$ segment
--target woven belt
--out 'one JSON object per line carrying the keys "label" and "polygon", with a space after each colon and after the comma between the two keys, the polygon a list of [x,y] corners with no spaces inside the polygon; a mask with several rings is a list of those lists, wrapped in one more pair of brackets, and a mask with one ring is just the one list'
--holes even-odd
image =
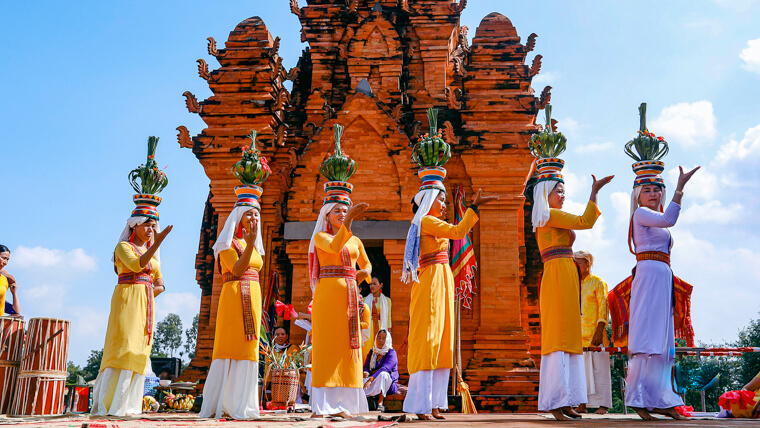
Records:
{"label": "woven belt", "polygon": [[321,266],[319,273],[319,278],[339,278],[356,279],[356,270],[354,267],[342,266]]}
{"label": "woven belt", "polygon": [[223,279],[223,283],[234,281],[239,281],[243,280],[259,282],[259,272],[253,269],[249,269],[242,274],[244,275],[238,276],[233,275],[231,272],[226,272],[222,274]]}
{"label": "woven belt", "polygon": [[637,253],[636,255],[637,261],[652,260],[662,262],[670,266],[670,255],[666,253],[657,251],[647,251],[645,252]]}
{"label": "woven belt", "polygon": [[143,272],[138,273],[131,272],[127,273],[119,274],[118,280],[118,284],[138,284],[153,285],[153,279],[151,275]]}
{"label": "woven belt", "polygon": [[439,264],[448,264],[449,260],[448,251],[441,251],[434,253],[428,253],[420,256],[420,260],[419,269],[422,270],[432,265]]}
{"label": "woven belt", "polygon": [[545,249],[541,252],[541,256],[544,263],[548,262],[550,260],[560,258],[573,258],[573,252],[572,247],[568,246],[554,246]]}

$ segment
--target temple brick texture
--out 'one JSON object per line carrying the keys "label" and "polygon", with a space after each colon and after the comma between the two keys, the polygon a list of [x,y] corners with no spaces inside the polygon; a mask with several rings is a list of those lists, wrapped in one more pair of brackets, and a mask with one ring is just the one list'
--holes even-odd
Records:
{"label": "temple brick texture", "polygon": [[[413,144],[427,130],[425,109],[437,107],[445,138],[452,146],[453,157],[448,163],[447,189],[463,184],[469,202],[477,189],[502,196],[497,202],[484,206],[472,236],[479,265],[472,310],[461,311],[462,372],[480,411],[532,411],[536,409],[540,355],[538,304],[538,281],[542,264],[530,226],[530,207],[522,195],[532,160],[527,141],[537,130],[536,115],[550,100],[549,86],[538,97],[530,85],[542,62],[538,54],[526,65],[526,57],[535,47],[536,35],[531,33],[523,43],[508,17],[494,12],[483,18],[470,43],[460,20],[467,0],[308,0],[305,7],[292,0],[290,10],[302,24],[301,39],[308,43],[295,68],[285,69],[278,51],[280,38],[273,36],[259,17],[248,18],[232,30],[222,49],[212,37],[208,39],[209,60],[198,59],[198,71],[214,94],[201,102],[189,91],[184,94],[189,112],[199,114],[208,127],[192,138],[185,127],[179,126],[179,144],[193,151],[210,180],[210,190],[204,213],[196,266],[202,294],[196,355],[183,376],[188,379],[204,379],[211,362],[217,305],[222,285],[211,248],[236,199],[232,189],[238,183],[229,169],[239,158],[251,129],[259,132],[258,147],[269,160],[273,173],[263,185],[262,218],[266,256],[261,275],[263,287],[274,271],[280,275],[279,299],[304,313],[312,297],[308,281],[307,250],[312,228],[322,204],[324,180],[317,167],[333,149],[333,123],[344,125],[343,150],[358,162],[358,170],[351,180],[354,185],[353,201],[370,203],[369,213],[355,225],[356,234],[361,238],[392,302],[392,333],[403,381],[406,373],[406,342],[411,286],[400,281],[405,236],[412,214],[410,202],[421,185],[410,157]],[[304,339],[306,331],[282,319],[296,345]]]}

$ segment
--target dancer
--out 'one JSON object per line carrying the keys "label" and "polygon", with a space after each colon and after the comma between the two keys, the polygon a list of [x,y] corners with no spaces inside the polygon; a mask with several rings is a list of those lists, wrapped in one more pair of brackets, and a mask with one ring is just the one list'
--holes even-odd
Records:
{"label": "dancer", "polygon": [[164,284],[160,269],[159,247],[171,230],[171,225],[162,230],[159,226],[159,214],[157,210],[162,198],[156,196],[169,184],[166,175],[158,169],[154,158],[158,138],[150,137],[148,141],[148,153],[147,162],[131,172],[129,176],[133,189],[139,193],[134,195],[133,200],[136,205],[121,235],[112,260],[119,279],[111,300],[111,307],[100,370],[94,385],[91,414],[101,416],[107,415],[122,416],[141,413],[145,374],[150,365],[150,356],[153,340],[154,314],[154,298],[164,290]]}
{"label": "dancer", "polygon": [[649,412],[666,415],[674,419],[684,419],[674,408],[685,404],[673,390],[671,384],[671,372],[675,364],[674,277],[670,267],[670,251],[673,240],[667,228],[674,226],[679,216],[684,187],[699,167],[685,174],[681,166],[677,187],[672,201],[664,211],[665,187],[661,173],[664,169],[664,163],[660,161],[668,152],[667,142],[661,137],[657,137],[646,129],[646,103],[639,106],[640,118],[640,129],[637,136],[626,144],[626,153],[634,159],[633,169],[636,174],[631,200],[631,221],[629,231],[629,247],[631,242],[635,248],[637,263],[631,286],[628,352],[629,350],[629,367],[626,382],[625,405],[633,408],[643,420],[656,420]]}
{"label": "dancer", "polygon": [[[310,281],[314,297],[312,309],[312,370],[310,403],[315,416],[334,415],[349,418],[355,413],[364,413],[368,411],[367,402],[363,391],[361,345],[360,308],[363,304],[357,283],[370,280],[371,266],[362,242],[351,231],[352,221],[365,212],[368,207],[367,203],[351,204],[350,195],[353,186],[347,181],[356,170],[356,163],[341,152],[340,140],[343,130],[342,126],[335,124],[335,153],[321,164],[320,171],[329,181],[325,184],[326,196],[315,227],[309,248],[309,267]],[[361,269],[356,271],[357,262]]]}
{"label": "dancer", "polygon": [[404,412],[415,413],[420,420],[445,419],[440,410],[448,409],[447,394],[450,370],[453,366],[455,297],[453,275],[449,264],[448,247],[450,239],[461,239],[466,236],[478,220],[478,206],[496,200],[498,196],[484,197],[479,190],[461,222],[455,226],[444,221],[446,210],[446,189],[443,183],[447,171],[442,167],[450,157],[450,148],[437,129],[437,110],[428,109],[430,130],[415,147],[412,158],[420,167],[418,174],[423,183],[411,204],[415,214],[407,236],[403,264],[402,281],[413,282],[411,299],[408,344],[408,371],[410,375],[408,392],[403,405]]}
{"label": "dancer", "polygon": [[224,282],[218,304],[212,361],[204,388],[200,417],[230,417],[236,419],[259,419],[258,381],[259,377],[259,339],[261,320],[261,295],[259,276],[265,252],[262,239],[259,199],[263,191],[260,185],[268,178],[270,171],[266,160],[255,147],[257,132],[251,131],[251,145],[243,148],[242,159],[233,166],[232,171],[242,184],[234,189],[238,199],[213,247],[215,258]]}
{"label": "dancer", "polygon": [[531,152],[538,158],[535,164],[537,172],[533,196],[532,224],[544,264],[539,294],[541,333],[541,349],[540,380],[538,406],[539,411],[550,411],[557,420],[569,420],[568,416],[575,418],[582,417],[571,407],[587,402],[585,374],[582,352],[582,336],[580,306],[580,280],[573,256],[572,245],[575,239],[574,230],[591,229],[600,214],[596,203],[598,191],[614,177],[610,176],[598,180],[594,177],[589,201],[583,215],[577,216],[562,211],[565,195],[564,181],[561,172],[565,161],[556,157],[565,151],[566,138],[552,129],[551,120],[551,105],[546,108],[546,124],[543,131],[532,138],[530,144]]}
{"label": "dancer", "polygon": [[[20,316],[20,304],[17,292],[17,286],[15,277],[7,272],[5,268],[9,262],[11,253],[8,247],[4,245],[0,245],[0,311],[4,311],[4,314],[10,316]],[[13,303],[8,302],[7,294],[9,290],[13,299]]]}

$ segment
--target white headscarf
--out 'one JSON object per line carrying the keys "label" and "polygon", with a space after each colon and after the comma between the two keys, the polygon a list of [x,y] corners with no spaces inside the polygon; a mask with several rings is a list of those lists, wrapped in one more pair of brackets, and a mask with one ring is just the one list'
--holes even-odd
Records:
{"label": "white headscarf", "polygon": [[534,187],[533,194],[532,224],[534,233],[539,227],[543,227],[548,221],[550,217],[550,209],[548,201],[548,196],[554,189],[559,182],[554,180],[547,180],[537,183]]}
{"label": "white headscarf", "polygon": [[[134,228],[135,227],[144,223],[149,220],[156,220],[156,229],[155,233],[159,233],[161,231],[160,226],[158,220],[142,216],[134,216],[127,219],[125,227],[121,233],[119,240],[118,242],[129,241]],[[160,263],[160,248],[156,250],[156,251],[153,257]],[[155,234],[154,237],[149,243],[149,246],[153,244],[155,238]],[[115,253],[110,261],[115,262]]]}
{"label": "white headscarf", "polygon": [[327,232],[328,223],[327,216],[334,207],[339,203],[334,202],[323,205],[321,209],[309,244],[308,255],[309,273],[311,290],[313,295],[319,279],[319,261],[316,253],[315,240],[316,234],[320,232]]}
{"label": "white headscarf", "polygon": [[422,218],[428,214],[433,204],[439,193],[446,195],[445,190],[436,188],[419,191],[414,198],[414,202],[418,205],[418,209],[413,219],[407,235],[404,254],[402,275],[401,280],[407,284],[409,281],[418,282],[417,271],[419,264],[421,222]]}
{"label": "white headscarf", "polygon": [[[237,206],[232,211],[228,217],[221,232],[219,234],[213,247],[215,259],[218,259],[219,253],[231,247],[233,239],[234,239],[243,214],[250,210],[257,209],[251,206]],[[257,233],[254,243],[254,247],[261,256],[264,256],[265,252],[262,239],[262,232],[261,219],[258,220]]]}
{"label": "white headscarf", "polygon": [[[640,206],[639,199],[641,192],[643,186],[636,186],[633,190],[631,195],[630,216],[631,220],[636,210]],[[664,202],[666,198],[666,188],[662,185],[662,195],[658,209],[661,213],[664,208]]]}
{"label": "white headscarf", "polygon": [[[372,370],[376,369],[377,361],[383,357],[382,356],[386,355],[389,350],[392,349],[392,338],[390,332],[382,328],[377,334],[374,340],[372,354],[369,367],[371,371]],[[376,341],[378,335],[382,332],[386,332],[386,339],[384,344],[382,348],[376,348]]]}

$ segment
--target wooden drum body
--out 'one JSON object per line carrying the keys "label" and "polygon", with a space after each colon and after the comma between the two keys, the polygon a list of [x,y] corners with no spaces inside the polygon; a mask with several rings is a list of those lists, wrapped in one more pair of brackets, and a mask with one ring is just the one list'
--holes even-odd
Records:
{"label": "wooden drum body", "polygon": [[27,339],[19,371],[15,397],[11,412],[12,415],[55,415],[62,414],[64,410],[64,395],[66,391],[65,383],[67,376],[68,349],[70,322],[66,320],[47,318],[34,318],[29,320],[27,331]]}
{"label": "wooden drum body", "polygon": [[22,352],[24,339],[24,322],[22,318],[18,317],[8,317],[0,316],[0,414],[6,414],[10,412],[16,386],[16,382],[18,375]]}

